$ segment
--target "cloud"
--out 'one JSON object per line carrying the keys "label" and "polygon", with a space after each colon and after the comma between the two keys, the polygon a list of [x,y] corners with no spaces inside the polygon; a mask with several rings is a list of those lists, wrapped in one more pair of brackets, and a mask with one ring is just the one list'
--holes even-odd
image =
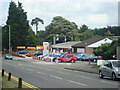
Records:
{"label": "cloud", "polygon": [[[71,21],[76,23],[79,26],[83,24],[85,24],[89,26],[90,28],[101,27],[107,25],[117,25],[117,21],[118,11],[117,12],[118,6],[118,0],[104,0],[106,1],[100,0],[90,0],[92,1],[84,0],[33,0],[19,0],[22,4],[25,11],[27,12],[28,19],[30,22],[33,18],[38,17],[44,20],[45,24],[43,25],[40,24],[39,29],[44,29],[44,27],[51,23],[51,20],[56,16],[62,16],[67,19]],[[7,19],[9,3],[7,2],[12,0],[2,0],[4,4],[2,6],[2,13],[4,10],[4,15],[1,16],[3,16],[0,23],[5,23]],[[17,3],[19,1],[17,0],[13,0]]]}

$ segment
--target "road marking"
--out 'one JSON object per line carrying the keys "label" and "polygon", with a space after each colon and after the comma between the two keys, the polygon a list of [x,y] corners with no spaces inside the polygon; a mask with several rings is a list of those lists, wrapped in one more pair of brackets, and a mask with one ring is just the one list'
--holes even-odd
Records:
{"label": "road marking", "polygon": [[63,78],[52,75],[49,76],[59,79],[63,79]]}
{"label": "road marking", "polygon": [[[22,81],[22,84],[30,88],[35,88],[33,89],[42,90],[37,88],[39,87],[36,87],[24,81]],[[16,77],[11,75],[11,78],[16,81],[18,82],[19,79]],[[8,73],[4,72],[5,75],[8,76]],[[0,69],[0,71],[1,71],[1,70]]]}
{"label": "road marking", "polygon": [[69,80],[65,79],[66,81],[77,84],[84,86],[88,86],[88,85],[81,83],[74,81]]}
{"label": "road marking", "polygon": [[52,75],[49,76],[59,79],[62,79],[69,82],[77,84],[84,86],[88,86],[88,85],[81,83],[69,80],[56,76]]}
{"label": "road marking", "polygon": [[44,74],[45,76],[46,73],[41,72],[37,72],[37,73]]}
{"label": "road marking", "polygon": [[118,83],[109,82],[107,81],[101,80],[101,82],[106,83],[113,84],[117,84],[118,86]]}
{"label": "road marking", "polygon": [[35,70],[27,69],[25,70],[33,71]]}

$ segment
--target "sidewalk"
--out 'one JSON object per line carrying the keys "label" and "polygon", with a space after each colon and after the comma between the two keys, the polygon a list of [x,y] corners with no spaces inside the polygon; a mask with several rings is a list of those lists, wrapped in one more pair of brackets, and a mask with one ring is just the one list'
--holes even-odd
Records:
{"label": "sidewalk", "polygon": [[73,70],[86,72],[91,73],[99,74],[97,73],[99,73],[99,69],[97,68],[93,68],[96,66],[93,64],[89,65],[89,62],[82,62],[78,63],[74,63],[69,66],[64,68],[65,69]]}

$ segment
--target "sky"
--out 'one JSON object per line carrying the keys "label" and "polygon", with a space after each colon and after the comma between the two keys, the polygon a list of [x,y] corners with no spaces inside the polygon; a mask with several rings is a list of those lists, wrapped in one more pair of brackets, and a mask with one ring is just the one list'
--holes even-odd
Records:
{"label": "sky", "polygon": [[[30,23],[35,17],[40,17],[38,18],[43,19],[45,24],[44,25],[40,23],[39,26],[39,30],[44,30],[46,26],[50,24],[53,18],[53,17],[57,16],[61,16],[68,20],[72,22],[75,22],[78,26],[79,27],[84,24],[88,26],[88,27],[92,29],[96,28],[100,28],[108,26],[106,25],[113,26],[117,26],[118,24],[118,0],[83,0],[19,0],[22,3],[23,7],[23,8],[27,13],[28,19]],[[0,25],[4,24],[5,26],[8,14],[9,3],[11,0],[1,0],[0,3],[0,13],[2,13],[2,15],[0,15]],[[18,0],[12,0],[13,1],[17,4]],[[35,26],[33,26],[32,27],[35,31]]]}

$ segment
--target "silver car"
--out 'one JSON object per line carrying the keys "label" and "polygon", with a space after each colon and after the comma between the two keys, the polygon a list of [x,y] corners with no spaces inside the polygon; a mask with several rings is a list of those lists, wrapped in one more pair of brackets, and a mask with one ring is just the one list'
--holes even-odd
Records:
{"label": "silver car", "polygon": [[102,78],[105,76],[110,77],[114,80],[119,79],[120,79],[120,60],[106,60],[104,64],[100,66],[99,73],[99,77]]}

